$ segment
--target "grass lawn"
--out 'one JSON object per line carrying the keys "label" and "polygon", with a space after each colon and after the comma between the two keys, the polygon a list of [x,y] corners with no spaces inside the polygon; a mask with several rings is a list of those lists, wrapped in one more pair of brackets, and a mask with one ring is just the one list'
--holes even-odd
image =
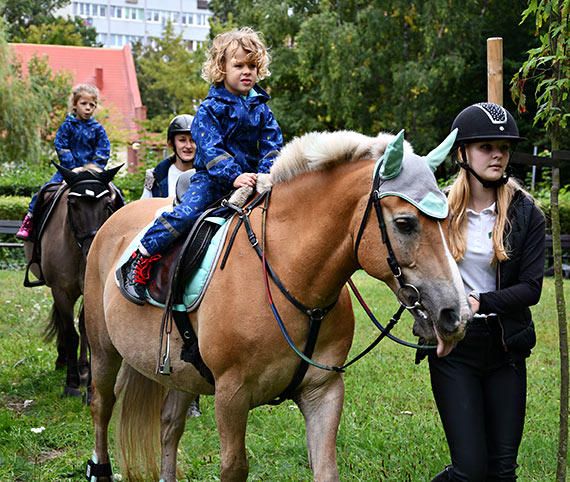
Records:
{"label": "grass lawn", "polygon": [[[65,376],[64,371],[54,371],[56,355],[55,345],[44,342],[41,335],[51,304],[48,288],[27,289],[22,286],[23,271],[0,271],[0,482],[47,482],[83,480],[84,467],[93,450],[93,432],[89,409],[76,399],[61,399]],[[446,443],[430,388],[427,363],[414,365],[414,351],[385,339],[373,352],[349,368],[345,376],[346,398],[337,443],[340,476],[342,481],[428,481],[449,462]],[[529,390],[525,431],[519,455],[519,481],[541,481],[554,480],[558,431],[559,370],[558,337],[553,280],[546,279],[541,303],[533,309],[538,343],[528,363]],[[266,406],[255,409],[250,414],[246,443],[250,461],[250,481],[311,481],[312,477],[307,458],[302,415],[294,404],[286,402],[276,407]],[[203,416],[189,420],[179,450],[180,480],[219,481],[219,446],[215,422],[213,398],[202,396],[201,401]],[[395,299],[385,286],[359,272],[354,278],[365,299],[384,326],[397,307]],[[358,354],[377,334],[361,308],[357,308],[357,329],[352,354]],[[395,334],[411,341],[411,317],[405,316],[395,329]],[[566,285],[568,299],[570,285]]]}

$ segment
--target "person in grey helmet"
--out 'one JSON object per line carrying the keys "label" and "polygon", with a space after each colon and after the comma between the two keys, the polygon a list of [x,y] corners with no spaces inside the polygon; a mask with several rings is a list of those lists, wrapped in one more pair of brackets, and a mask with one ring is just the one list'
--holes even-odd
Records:
{"label": "person in grey helmet", "polygon": [[[458,129],[454,152],[461,170],[447,194],[452,215],[449,232],[450,250],[457,262],[474,317],[464,337],[447,357],[438,358],[436,354],[428,353],[432,389],[444,429],[451,456],[451,464],[435,477],[431,482],[491,482],[516,480],[517,456],[524,426],[527,384],[526,377],[526,359],[537,341],[529,307],[538,303],[541,295],[545,252],[545,218],[531,196],[510,177],[509,164],[510,156],[521,137],[513,116],[501,106],[490,103],[477,103],[461,111],[453,122],[452,130]],[[417,363],[422,357],[422,351],[418,351]]]}
{"label": "person in grey helmet", "polygon": [[153,169],[148,169],[145,178],[144,189],[141,198],[164,197],[175,196],[176,183],[178,179],[183,173],[193,169],[194,161],[196,150],[196,145],[191,135],[190,128],[193,118],[190,114],[181,114],[173,118],[168,126],[167,135],[168,147],[173,151],[172,155],[167,157],[162,161]]}
{"label": "person in grey helmet", "polygon": [[[174,196],[176,192],[176,184],[180,176],[184,173],[190,171],[196,172],[193,166],[196,150],[196,145],[190,133],[190,127],[194,117],[185,113],[174,117],[170,122],[167,131],[167,140],[168,146],[174,153],[167,157],[162,161],[153,169],[148,169],[146,173],[143,193],[140,199],[158,197],[167,197]],[[199,404],[199,395],[190,405],[187,416],[194,417],[202,416]]]}

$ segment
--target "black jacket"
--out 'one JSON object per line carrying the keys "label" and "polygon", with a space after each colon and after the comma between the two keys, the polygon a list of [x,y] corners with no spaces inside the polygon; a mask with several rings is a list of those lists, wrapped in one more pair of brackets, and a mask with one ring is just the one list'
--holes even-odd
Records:
{"label": "black jacket", "polygon": [[534,327],[529,306],[537,304],[541,295],[545,257],[545,220],[543,214],[533,201],[518,189],[514,195],[508,210],[510,225],[505,228],[505,244],[508,248],[509,259],[499,264],[497,271],[497,290],[480,294],[480,313],[498,313],[498,326],[503,346],[513,359],[528,357],[536,342]]}

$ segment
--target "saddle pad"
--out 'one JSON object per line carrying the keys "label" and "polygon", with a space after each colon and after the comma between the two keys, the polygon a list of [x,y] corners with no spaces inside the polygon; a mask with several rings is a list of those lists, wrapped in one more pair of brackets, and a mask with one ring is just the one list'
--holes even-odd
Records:
{"label": "saddle pad", "polygon": [[[185,283],[185,288],[183,298],[183,304],[174,305],[173,309],[177,311],[193,311],[197,308],[203,297],[215,270],[216,265],[222,250],[230,224],[231,218],[229,220],[219,217],[207,217],[203,221],[220,225],[221,227],[216,233],[212,239],[200,264],[194,272],[189,275]],[[154,222],[153,220],[137,234],[120,257],[116,268],[121,267],[138,247],[141,239]],[[159,307],[164,308],[164,304],[153,299],[149,294],[147,289],[147,299],[150,304]],[[115,274],[115,281],[119,287],[119,283]]]}

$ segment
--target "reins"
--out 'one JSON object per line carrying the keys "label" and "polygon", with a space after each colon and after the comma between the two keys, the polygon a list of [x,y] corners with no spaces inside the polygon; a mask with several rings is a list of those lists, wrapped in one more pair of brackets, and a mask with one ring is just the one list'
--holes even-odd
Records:
{"label": "reins", "polygon": [[[372,189],[359,230],[355,246],[355,255],[358,262],[358,250],[369,215],[374,205],[382,237],[382,241],[386,246],[388,253],[387,262],[400,285],[397,295],[400,306],[385,327],[381,325],[366,304],[353,282],[349,279],[348,283],[359,302],[373,323],[381,333],[368,347],[350,361],[341,366],[331,366],[318,363],[311,359],[313,353],[321,323],[324,318],[335,305],[337,300],[323,308],[309,308],[292,296],[283,284],[267,260],[265,254],[265,238],[267,218],[266,219],[271,190],[264,192],[249,206],[243,209],[228,203],[224,204],[237,212],[239,219],[230,240],[221,266],[222,270],[226,260],[237,231],[243,224],[251,245],[262,262],[266,292],[270,307],[285,339],[291,348],[301,360],[292,381],[284,392],[275,403],[279,403],[288,397],[304,376],[309,365],[328,371],[333,371],[341,373],[348,367],[370,352],[384,337],[388,337],[394,341],[408,347],[417,348],[437,348],[433,346],[422,346],[404,341],[394,336],[390,332],[406,309],[411,310],[421,308],[419,291],[415,286],[406,283],[392,247],[388,235],[380,204],[379,188],[380,184],[379,169],[376,169]],[[285,326],[273,299],[269,283],[269,277],[290,303],[307,316],[309,329],[305,350],[301,351],[294,343]],[[261,246],[252,228],[249,218],[252,209],[259,206],[264,201],[262,209],[262,239]],[[406,304],[402,297],[405,290],[412,291],[416,298],[413,304]]]}

